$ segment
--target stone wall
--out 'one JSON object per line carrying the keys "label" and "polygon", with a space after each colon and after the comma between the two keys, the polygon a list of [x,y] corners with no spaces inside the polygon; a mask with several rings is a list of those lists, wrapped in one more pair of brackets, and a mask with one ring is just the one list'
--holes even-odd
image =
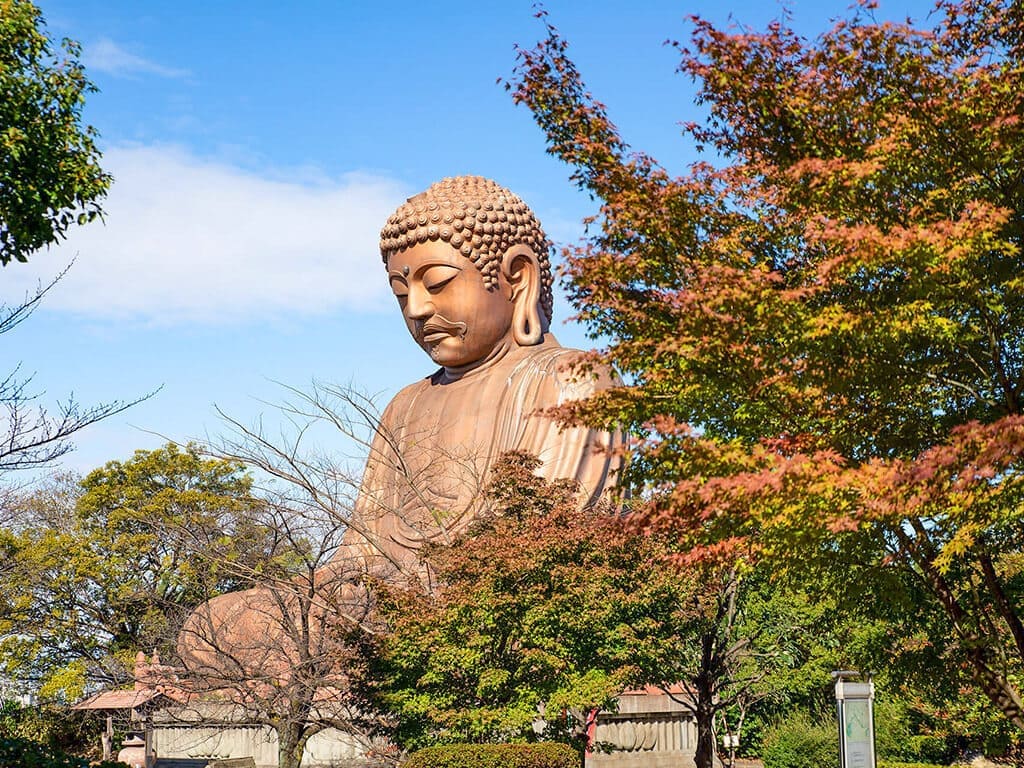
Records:
{"label": "stone wall", "polygon": [[696,726],[692,717],[684,706],[665,694],[638,693],[624,695],[620,698],[617,713],[599,713],[593,732],[593,741],[596,748],[586,757],[586,768],[691,768],[695,766]]}
{"label": "stone wall", "polygon": [[[278,743],[275,731],[267,727],[232,724],[212,726],[177,724],[153,724],[150,733],[150,747],[157,759],[204,759],[209,760],[252,756],[258,768],[276,768]],[[345,734],[336,730],[330,729],[314,735],[307,744],[302,765],[309,768],[357,765],[364,762],[363,755],[364,749]]]}

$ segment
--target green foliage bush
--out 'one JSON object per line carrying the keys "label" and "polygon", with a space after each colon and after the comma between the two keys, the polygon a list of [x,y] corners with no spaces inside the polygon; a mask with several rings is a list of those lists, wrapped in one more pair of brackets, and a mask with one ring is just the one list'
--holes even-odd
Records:
{"label": "green foliage bush", "polygon": [[838,765],[838,736],[835,725],[831,723],[827,724],[813,720],[807,713],[795,712],[770,728],[764,735],[762,758],[766,768],[820,768],[824,766]]}
{"label": "green foliage bush", "polygon": [[[86,768],[91,765],[86,759],[71,756],[33,741],[15,737],[0,737],[0,765],[4,768],[70,768]],[[122,763],[109,761],[91,764],[92,768],[125,768]]]}
{"label": "green foliage bush", "polygon": [[949,765],[955,751],[950,738],[941,736],[927,735],[914,735],[907,740],[907,756],[905,760],[910,763]]}
{"label": "green foliage bush", "polygon": [[572,747],[564,743],[547,742],[543,743],[498,744],[464,744],[433,746],[413,752],[402,768],[578,768],[582,763],[579,753]]}
{"label": "green foliage bush", "polygon": [[[94,712],[69,711],[65,708],[57,707],[22,706],[12,700],[0,701],[0,740],[17,741],[39,745],[55,753],[86,754],[95,743],[95,735],[101,727],[99,719]],[[0,761],[0,768],[12,768],[10,764]]]}
{"label": "green foliage bush", "polygon": [[948,765],[955,755],[955,739],[952,735],[933,732],[938,724],[901,699],[877,701],[875,707],[876,750],[879,758],[898,764],[931,764]]}
{"label": "green foliage bush", "polygon": [[[897,701],[878,702],[875,711],[876,746],[879,768],[932,768],[949,765],[954,752],[952,740],[949,736],[914,733],[921,726],[920,719],[905,702]],[[838,733],[834,720],[815,719],[803,712],[793,712],[765,731],[762,755],[766,768],[810,768],[838,765]]]}

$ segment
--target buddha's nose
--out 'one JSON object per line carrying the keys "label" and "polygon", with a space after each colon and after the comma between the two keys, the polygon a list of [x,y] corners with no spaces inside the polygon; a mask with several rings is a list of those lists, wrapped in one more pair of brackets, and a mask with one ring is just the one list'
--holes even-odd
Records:
{"label": "buddha's nose", "polygon": [[414,320],[427,318],[433,315],[435,311],[433,303],[428,292],[416,286],[411,286],[408,294],[405,311],[407,317]]}

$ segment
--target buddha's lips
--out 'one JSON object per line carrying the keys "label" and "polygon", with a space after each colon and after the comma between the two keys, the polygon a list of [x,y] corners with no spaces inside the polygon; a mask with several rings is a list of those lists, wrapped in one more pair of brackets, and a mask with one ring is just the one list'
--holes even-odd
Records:
{"label": "buddha's lips", "polygon": [[469,326],[464,322],[456,321],[451,321],[437,314],[435,314],[422,325],[420,332],[420,338],[428,343],[441,340],[441,338],[449,336],[457,336],[464,339]]}

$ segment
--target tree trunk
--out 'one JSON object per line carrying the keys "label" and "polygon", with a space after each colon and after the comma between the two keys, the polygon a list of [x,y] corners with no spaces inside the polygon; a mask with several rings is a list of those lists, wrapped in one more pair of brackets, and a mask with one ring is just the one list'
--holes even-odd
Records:
{"label": "tree trunk", "polygon": [[[934,562],[935,557],[931,550],[923,551],[917,544],[921,541],[928,542],[927,531],[919,520],[910,520],[917,535],[916,542],[902,529],[893,530],[909,560],[920,568],[925,582],[944,609],[963,645],[965,655],[971,666],[972,677],[982,690],[1005,717],[1019,729],[1024,730],[1024,704],[1017,689],[1007,675],[992,660],[994,655],[991,645],[999,639],[987,637],[977,629],[977,617],[961,606],[953,589]],[[1010,605],[999,605],[1000,597],[1005,599],[992,564],[988,563],[988,572],[983,558],[981,567],[998,608],[1005,611],[1003,617],[1015,632],[1018,628],[1013,621],[1018,618]]]}
{"label": "tree trunk", "polygon": [[278,768],[300,768],[306,740],[301,725],[289,724],[278,728],[278,738],[279,742],[278,753]]}
{"label": "tree trunk", "polygon": [[988,649],[983,647],[967,647],[966,655],[972,666],[972,675],[974,680],[1003,715],[1020,730],[1024,730],[1024,705],[1017,690],[1007,675],[998,670],[990,662]]}
{"label": "tree trunk", "polygon": [[695,758],[695,768],[714,768],[715,747],[714,732],[715,704],[710,670],[715,638],[709,634],[702,638],[702,652],[704,663],[695,681],[696,695],[695,717],[697,728],[697,740]]}
{"label": "tree trunk", "polygon": [[698,703],[696,714],[697,734],[696,752],[694,757],[696,768],[713,768],[714,764],[715,750],[714,731],[713,727],[714,713],[713,707],[703,705]]}

